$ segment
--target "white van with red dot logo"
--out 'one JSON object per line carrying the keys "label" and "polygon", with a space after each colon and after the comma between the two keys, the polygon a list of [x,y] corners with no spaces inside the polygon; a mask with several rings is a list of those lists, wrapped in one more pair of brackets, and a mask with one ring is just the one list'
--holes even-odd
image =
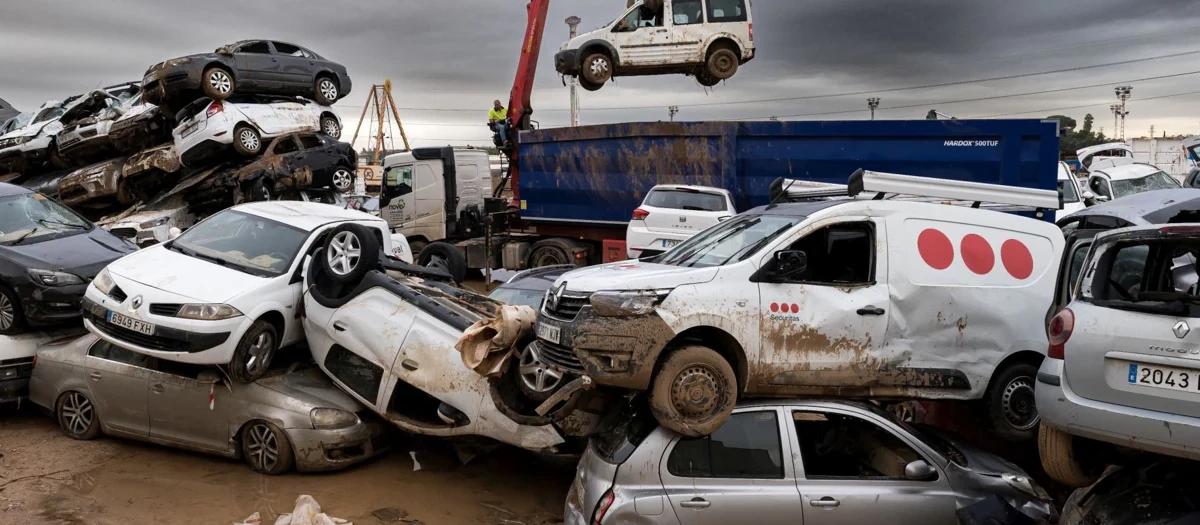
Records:
{"label": "white van with red dot logo", "polygon": [[1059,208],[1058,192],[859,171],[846,186],[792,192],[779,181],[773,188],[774,204],[748,211],[705,231],[656,258],[574,270],[562,276],[548,294],[539,317],[535,353],[546,363],[605,387],[649,391],[650,406],[661,424],[688,436],[706,435],[724,423],[738,397],[810,395],[888,399],[982,400],[995,433],[1015,440],[1035,437],[1039,421],[1032,394],[1036,374],[1047,348],[1043,317],[1050,304],[1064,242],[1061,232],[1050,222],[999,211],[981,202],[1031,209],[1044,218]]}

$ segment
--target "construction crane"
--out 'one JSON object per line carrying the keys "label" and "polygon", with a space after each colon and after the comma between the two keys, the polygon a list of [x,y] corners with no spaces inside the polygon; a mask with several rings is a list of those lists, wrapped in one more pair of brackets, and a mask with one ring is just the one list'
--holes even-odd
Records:
{"label": "construction crane", "polygon": [[506,184],[510,185],[513,194],[512,205],[516,206],[519,202],[519,194],[518,185],[521,165],[517,146],[520,132],[532,129],[532,113],[531,96],[536,75],[550,0],[531,0],[527,5],[527,26],[522,46],[516,74],[510,95],[507,118],[507,137],[503,137],[501,151],[508,159],[509,168],[504,181],[496,188],[494,196],[499,198]]}

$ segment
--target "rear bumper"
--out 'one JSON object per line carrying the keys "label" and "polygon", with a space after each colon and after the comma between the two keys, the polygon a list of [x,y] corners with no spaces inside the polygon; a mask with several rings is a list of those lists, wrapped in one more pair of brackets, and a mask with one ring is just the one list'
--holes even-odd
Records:
{"label": "rear bumper", "polygon": [[558,73],[564,75],[574,76],[578,75],[580,71],[579,50],[565,50],[557,53],[554,58],[555,68]]}
{"label": "rear bumper", "polygon": [[667,232],[656,232],[644,227],[629,226],[626,240],[628,257],[634,259],[642,257],[645,252],[662,252],[670,248],[662,245],[664,240],[681,242],[691,238],[694,234]]}
{"label": "rear bumper", "polygon": [[27,377],[12,379],[0,379],[0,403],[16,402],[27,397],[30,379]]}
{"label": "rear bumper", "polygon": [[151,93],[150,101],[163,99],[158,97],[168,97],[181,92],[198,90],[201,86],[201,78],[202,72],[197,65],[188,64],[164,68],[154,72],[143,80],[142,89]]}
{"label": "rear bumper", "polygon": [[1200,460],[1200,419],[1085,399],[1072,391],[1063,370],[1063,360],[1049,359],[1043,360],[1035,390],[1036,403],[1043,422],[1050,426],[1073,435],[1155,453]]}

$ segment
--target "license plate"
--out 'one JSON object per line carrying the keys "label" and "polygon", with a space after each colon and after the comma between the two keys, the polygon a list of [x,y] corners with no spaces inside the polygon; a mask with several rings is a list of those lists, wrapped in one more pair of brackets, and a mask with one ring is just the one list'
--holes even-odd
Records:
{"label": "license plate", "polygon": [[182,133],[182,137],[187,137],[196,132],[199,125],[198,122],[189,125],[185,127]]}
{"label": "license plate", "polygon": [[146,335],[153,335],[155,328],[153,324],[135,319],[110,311],[108,314],[108,322],[113,325]]}
{"label": "license plate", "polygon": [[555,344],[560,344],[561,332],[561,328],[556,326],[551,325],[541,321],[537,326],[536,333],[537,337],[548,341]]}
{"label": "license plate", "polygon": [[1200,392],[1200,372],[1186,370],[1169,367],[1131,363],[1129,366],[1128,383],[1141,386],[1187,392]]}
{"label": "license plate", "polygon": [[681,241],[675,240],[662,240],[662,247],[665,248],[671,248],[679,244],[680,244]]}

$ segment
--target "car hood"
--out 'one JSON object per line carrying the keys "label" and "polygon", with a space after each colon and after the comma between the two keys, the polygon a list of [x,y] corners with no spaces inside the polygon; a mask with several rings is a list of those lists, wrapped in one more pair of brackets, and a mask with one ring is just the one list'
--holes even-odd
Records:
{"label": "car hood", "polygon": [[31,124],[19,129],[15,130],[4,136],[0,137],[0,139],[7,138],[32,137],[39,135],[42,130],[48,125],[59,120],[57,119],[52,119],[34,124]]}
{"label": "car hood", "polygon": [[109,266],[109,270],[113,275],[148,286],[186,297],[201,303],[223,304],[240,295],[254,290],[268,282],[268,278],[258,277],[167,249],[166,245],[159,245],[139,251]]}
{"label": "car hood", "polygon": [[949,442],[963,455],[967,462],[966,468],[979,474],[994,476],[1009,474],[1028,476],[1026,472],[1019,466],[1001,457],[974,446],[956,436],[928,427],[924,427],[927,431],[932,432]]}
{"label": "car hood", "polygon": [[568,291],[592,292],[606,290],[636,290],[669,289],[684,285],[705,283],[711,281],[717,275],[718,267],[692,268],[657,264],[640,261],[627,261],[571,271],[556,280],[556,286],[566,281]]}
{"label": "car hood", "polygon": [[91,278],[108,264],[134,251],[133,247],[121,239],[100,228],[96,227],[90,232],[39,242],[29,242],[13,246],[0,246],[0,256],[24,267],[78,273],[83,278]]}
{"label": "car hood", "polygon": [[159,107],[155,105],[143,103],[144,104],[138,104],[131,107],[123,113],[120,117],[115,120],[119,121],[124,121],[138,118],[151,113]]}
{"label": "car hood", "polygon": [[356,412],[363,409],[361,405],[336,387],[319,369],[313,368],[258,380],[256,384],[284,395],[290,398],[310,405],[314,408],[336,408],[352,412]]}

